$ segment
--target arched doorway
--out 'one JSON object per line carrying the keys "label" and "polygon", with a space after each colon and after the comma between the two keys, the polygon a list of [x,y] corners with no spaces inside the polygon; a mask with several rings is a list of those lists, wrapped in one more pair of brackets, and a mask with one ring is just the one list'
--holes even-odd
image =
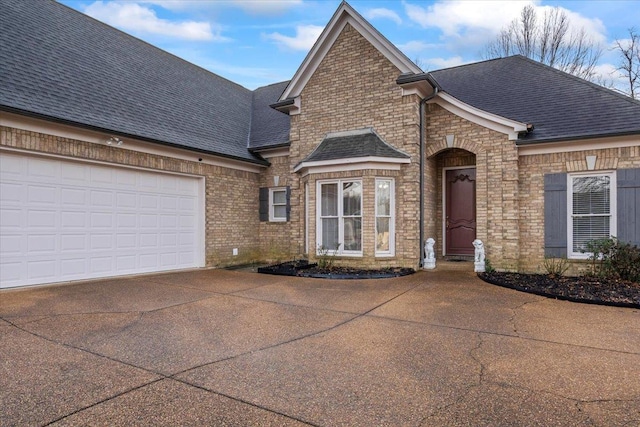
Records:
{"label": "arched doorway", "polygon": [[476,236],[477,227],[476,212],[476,155],[470,152],[456,147],[440,151],[434,158],[438,183],[437,188],[437,219],[441,227],[442,255],[446,257],[471,257],[475,253],[472,243]]}
{"label": "arched doorway", "polygon": [[444,197],[443,201],[444,211],[444,256],[471,256],[475,252],[471,243],[476,237],[476,171],[475,167],[454,168],[444,168],[443,173],[444,186],[443,191]]}

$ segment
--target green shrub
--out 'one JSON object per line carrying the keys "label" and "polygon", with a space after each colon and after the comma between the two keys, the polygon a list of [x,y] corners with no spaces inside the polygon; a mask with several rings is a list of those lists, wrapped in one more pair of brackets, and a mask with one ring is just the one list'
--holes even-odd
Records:
{"label": "green shrub", "polygon": [[589,259],[592,261],[591,274],[601,277],[612,278],[618,278],[636,282],[640,282],[640,247],[622,241],[621,243],[616,237],[605,239],[601,239],[593,240],[587,243],[585,252],[591,252]]}
{"label": "green shrub", "polygon": [[489,260],[490,259],[485,258],[485,272],[487,273],[491,273],[495,272],[495,270],[492,266]]}
{"label": "green shrub", "polygon": [[330,270],[333,268],[333,264],[335,259],[335,254],[338,250],[342,243],[338,243],[334,251],[330,254],[330,249],[324,246],[319,246],[318,253],[318,267]]}

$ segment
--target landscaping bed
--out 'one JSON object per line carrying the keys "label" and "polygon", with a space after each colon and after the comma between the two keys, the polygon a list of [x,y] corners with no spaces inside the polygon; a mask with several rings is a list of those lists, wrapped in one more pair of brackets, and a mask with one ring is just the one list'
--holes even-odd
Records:
{"label": "landscaping bed", "polygon": [[565,276],[556,276],[541,274],[529,274],[502,272],[486,272],[477,274],[483,280],[492,284],[547,297],[577,302],[636,308],[640,309],[640,283],[622,280],[608,279],[590,276],[569,277]]}
{"label": "landscaping bed", "polygon": [[340,267],[334,266],[327,268],[323,268],[314,263],[312,264],[305,260],[296,260],[258,268],[258,273],[292,276],[334,279],[373,279],[397,277],[403,276],[415,273],[415,270],[410,268],[388,268],[373,270],[362,269],[347,267]]}

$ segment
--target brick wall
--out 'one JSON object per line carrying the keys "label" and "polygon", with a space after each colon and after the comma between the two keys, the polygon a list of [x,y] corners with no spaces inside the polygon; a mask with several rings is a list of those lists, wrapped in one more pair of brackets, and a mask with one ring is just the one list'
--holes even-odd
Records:
{"label": "brick wall", "polygon": [[[519,219],[518,156],[514,141],[509,141],[506,135],[470,122],[449,112],[436,104],[428,104],[425,120],[425,148],[427,160],[425,170],[425,212],[433,218],[426,221],[426,237],[435,236],[438,256],[442,253],[444,238],[442,227],[442,171],[444,167],[476,165],[476,207],[477,237],[485,243],[487,257],[496,269],[513,270],[517,269],[519,261]],[[447,147],[446,135],[454,135],[453,147]]]}
{"label": "brick wall", "polygon": [[[309,237],[310,257],[314,257],[316,244],[315,227],[315,184],[318,179],[354,177],[363,177],[365,212],[363,258],[350,259],[358,265],[377,265],[388,264],[417,267],[419,259],[419,161],[419,128],[418,99],[416,95],[402,96],[401,88],[395,83],[400,71],[350,25],[347,24],[301,93],[301,114],[291,116],[291,131],[290,170],[292,193],[292,244],[297,247],[304,247],[304,182],[309,182],[310,196],[310,218]],[[328,132],[347,131],[371,126],[386,142],[411,155],[411,164],[402,165],[400,172],[382,171],[360,171],[331,174],[313,175],[303,178],[292,169],[314,150]],[[396,256],[392,259],[374,258],[374,248],[373,200],[375,195],[373,182],[376,176],[386,176],[390,174],[396,178]],[[341,261],[349,264],[349,257]]]}
{"label": "brick wall", "polygon": [[[284,222],[273,222],[263,221],[259,223],[260,247],[260,255],[263,260],[271,262],[288,260],[294,257],[298,258],[302,257],[304,253],[304,249],[299,238],[291,238],[298,230],[297,226],[292,226],[292,221]],[[295,182],[290,172],[290,161],[289,156],[276,156],[268,159],[271,164],[260,176],[260,187],[267,187],[271,188],[276,187],[274,183],[274,177],[278,177],[278,187],[285,187],[293,184],[297,185],[297,179]],[[296,198],[292,195],[292,212],[300,208],[299,201],[297,198],[299,191],[296,191]],[[259,214],[255,209],[255,215]],[[258,190],[256,187],[255,191],[257,194]]]}
{"label": "brick wall", "polygon": [[[602,171],[640,167],[640,146],[630,147],[580,151],[538,155],[527,155],[519,157],[520,209],[519,215],[520,229],[520,258],[519,269],[523,271],[538,272],[545,272],[543,265],[544,259],[544,175],[550,173],[575,172],[587,172],[586,156],[591,155],[597,156],[595,171]],[[576,274],[587,269],[587,261],[572,261],[572,268],[568,274]]]}
{"label": "brick wall", "polygon": [[[83,159],[151,169],[205,176],[206,212],[205,224],[206,230],[205,242],[206,266],[221,266],[242,263],[255,257],[259,249],[258,226],[258,194],[259,174],[173,158],[150,154],[50,135],[0,126],[0,145],[36,152],[59,155],[74,159]],[[232,248],[239,248],[239,256],[232,256]]]}

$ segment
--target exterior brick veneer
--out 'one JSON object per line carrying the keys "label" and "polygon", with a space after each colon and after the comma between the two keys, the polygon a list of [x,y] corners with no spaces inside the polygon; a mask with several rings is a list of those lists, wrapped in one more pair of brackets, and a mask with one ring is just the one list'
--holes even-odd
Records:
{"label": "exterior brick veneer", "polygon": [[[544,259],[544,175],[549,173],[576,172],[588,172],[586,156],[593,155],[597,156],[595,171],[602,171],[640,167],[640,141],[638,146],[633,147],[615,148],[566,152],[550,154],[524,155],[519,158],[520,210],[519,214],[520,232],[520,261],[517,266],[520,271],[545,272],[543,265]],[[572,267],[568,274],[578,274],[588,268],[588,261],[572,261]]]}
{"label": "exterior brick veneer", "polygon": [[[304,184],[309,182],[309,219],[309,257],[314,260],[317,243],[315,232],[316,182],[321,179],[355,177],[363,177],[363,258],[346,257],[339,259],[337,263],[348,263],[366,266],[396,265],[417,267],[419,258],[419,213],[418,209],[419,177],[419,127],[418,97],[414,95],[403,96],[401,89],[395,82],[401,72],[357,31],[347,24],[306,85],[301,94],[301,114],[291,116],[291,129],[290,170],[292,193],[291,238],[293,246],[304,247],[305,223]],[[411,163],[402,165],[400,171],[371,170],[309,175],[305,177],[293,171],[294,167],[313,151],[328,132],[355,130],[371,127],[388,143],[411,156]],[[395,176],[396,208],[396,256],[392,258],[375,258],[374,253],[374,180],[376,176]]]}
{"label": "exterior brick veneer", "polygon": [[[517,268],[519,260],[519,234],[518,211],[519,207],[518,190],[518,155],[514,141],[509,141],[506,135],[470,122],[449,112],[436,104],[429,104],[426,116],[425,137],[426,155],[425,180],[432,183],[425,187],[425,212],[432,216],[425,224],[426,235],[435,236],[440,256],[444,240],[442,211],[442,172],[444,167],[473,166],[475,154],[476,177],[476,207],[477,237],[485,242],[486,256],[495,268],[513,270]],[[446,135],[454,135],[453,147],[447,147]]]}

